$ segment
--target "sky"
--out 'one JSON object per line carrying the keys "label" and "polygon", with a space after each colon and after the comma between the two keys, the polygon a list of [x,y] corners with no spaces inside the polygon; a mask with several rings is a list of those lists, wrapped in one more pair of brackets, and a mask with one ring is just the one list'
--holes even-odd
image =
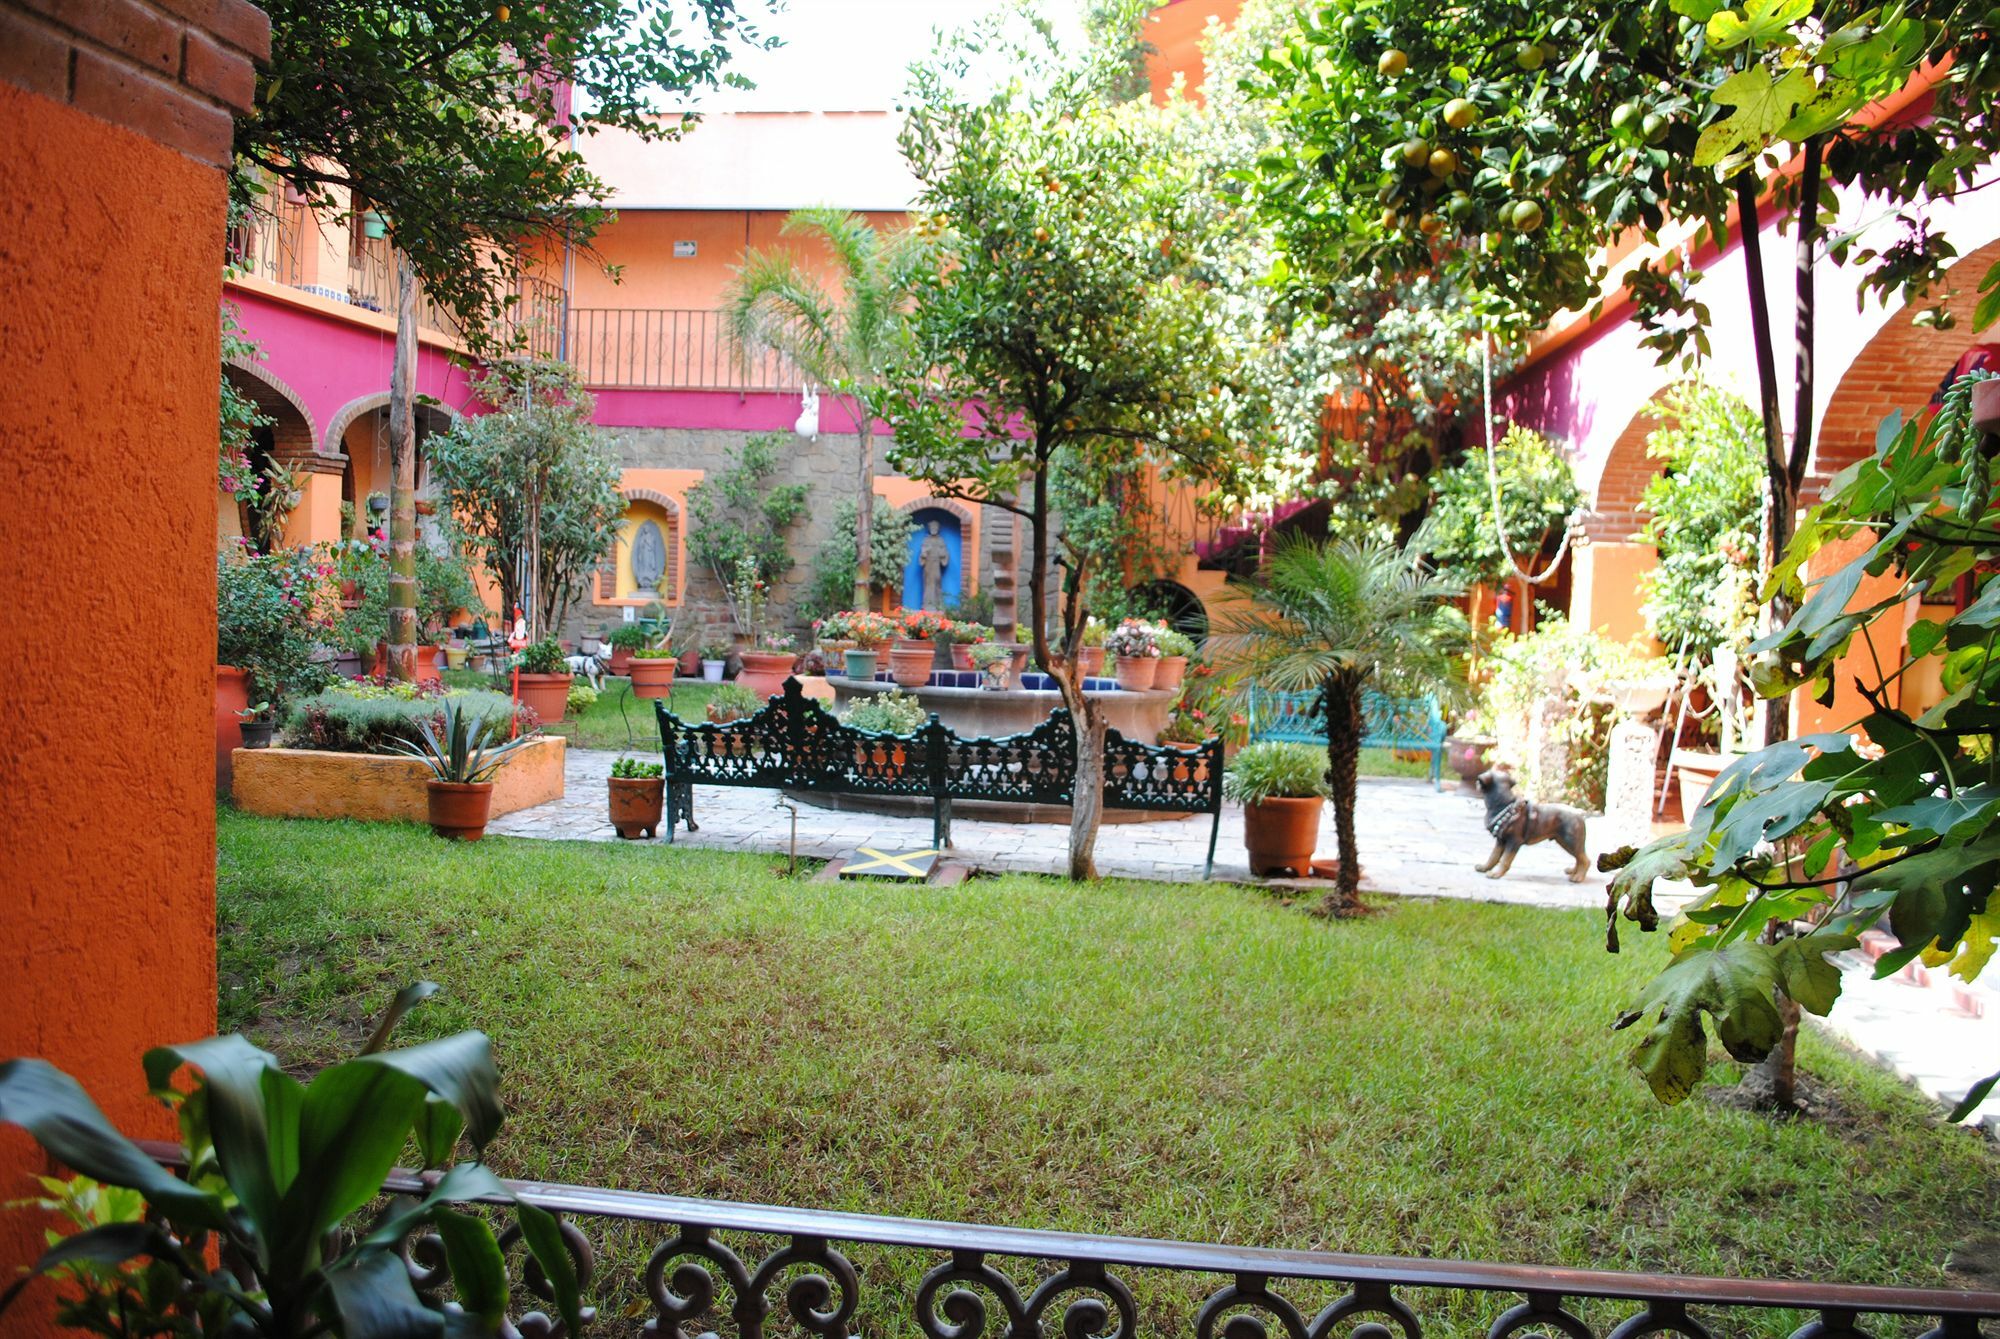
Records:
{"label": "sky", "polygon": [[[732,66],[759,86],[751,91],[727,90],[704,94],[691,105],[711,111],[888,109],[906,86],[908,64],[931,54],[936,29],[953,29],[978,19],[995,7],[996,0],[789,0],[786,11],[760,19],[765,32],[781,37],[785,44],[774,51],[741,53]],[[1080,31],[1081,0],[1044,0],[1043,8],[1062,30]],[[743,0],[738,11],[749,15],[758,9],[754,0]]]}

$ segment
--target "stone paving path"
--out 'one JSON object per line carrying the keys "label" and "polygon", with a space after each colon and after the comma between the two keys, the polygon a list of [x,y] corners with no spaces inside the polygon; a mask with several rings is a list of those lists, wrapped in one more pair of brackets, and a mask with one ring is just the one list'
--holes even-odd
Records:
{"label": "stone paving path", "polygon": [[[1439,794],[1422,780],[1362,778],[1357,809],[1365,891],[1558,908],[1603,908],[1603,879],[1570,885],[1563,876],[1569,860],[1552,842],[1525,849],[1505,880],[1489,880],[1471,869],[1491,849],[1476,796],[1450,789]],[[1830,1020],[1807,1020],[1871,1056],[1936,1100],[1952,1103],[1974,1082],[2000,1067],[2000,1006],[1977,1018],[1948,1005],[1948,992],[1898,981],[1871,981],[1871,963],[1858,953],[1843,956],[1844,992]],[[1169,881],[1198,880],[1210,832],[1207,817],[1106,825],[1101,829],[1097,855],[1101,874]],[[617,841],[608,820],[605,782],[617,752],[571,749],[568,754],[564,799],[496,819],[488,827],[491,834],[528,838]],[[791,844],[792,810],[772,791],[696,786],[695,810],[700,832],[676,832],[676,843],[700,847],[783,853]],[[1060,823],[1000,823],[956,817],[954,852],[980,870],[1056,873],[1066,866],[1068,828]],[[798,803],[797,850],[801,856],[833,859],[873,840],[921,846],[929,841],[930,819],[825,809]],[[1215,878],[1247,879],[1241,809],[1227,804],[1216,849]],[[1336,848],[1331,811],[1323,817],[1320,852]],[[1979,1118],[2000,1128],[2000,1097],[1983,1104]],[[1659,894],[1661,912],[1670,914],[1691,889]]]}
{"label": "stone paving path", "polygon": [[[1550,842],[1523,850],[1506,880],[1489,880],[1471,869],[1491,850],[1478,799],[1464,792],[1436,792],[1422,780],[1362,778],[1358,809],[1364,890],[1553,907],[1602,907],[1602,885],[1567,883],[1568,858]],[[1199,880],[1210,832],[1208,816],[1161,821],[1107,823],[1101,830],[1096,854],[1101,875],[1175,881]],[[487,829],[496,835],[583,840],[617,840],[608,820],[605,782],[616,752],[571,749],[563,800],[495,819]],[[696,786],[693,795],[698,832],[676,831],[675,842],[701,847],[782,852],[789,848],[792,818],[776,791]],[[1058,873],[1067,866],[1068,826],[1060,823],[1003,823],[967,818],[962,811],[953,821],[954,852],[980,870]],[[930,840],[930,818],[826,809],[798,802],[798,853],[817,858],[842,856],[872,839],[922,845]],[[1247,879],[1241,809],[1226,804],[1216,848],[1215,878]],[[1322,816],[1322,856],[1336,848],[1331,809]]]}

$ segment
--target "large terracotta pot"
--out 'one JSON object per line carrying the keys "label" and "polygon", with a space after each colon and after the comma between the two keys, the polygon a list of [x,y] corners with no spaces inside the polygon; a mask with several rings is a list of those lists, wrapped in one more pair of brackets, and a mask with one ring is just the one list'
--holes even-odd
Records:
{"label": "large terracotta pot", "polygon": [[677,661],[672,658],[634,658],[629,661],[628,670],[631,678],[633,695],[640,698],[655,699],[668,697],[677,672]]}
{"label": "large terracotta pot", "polygon": [[1156,671],[1153,687],[1160,690],[1169,690],[1178,689],[1183,681],[1188,660],[1186,656],[1161,656],[1156,662]]}
{"label": "large terracotta pot", "polygon": [[[437,661],[439,648],[435,646],[420,645],[415,648],[414,660],[415,668],[413,682],[418,684],[439,680],[441,676]],[[378,677],[388,677],[388,649],[386,643],[378,641],[375,659],[371,673]]]}
{"label": "large terracotta pot", "polygon": [[660,778],[609,778],[609,810],[610,820],[620,838],[629,840],[656,836],[663,812],[664,779]]}
{"label": "large terracotta pot", "polygon": [[738,684],[748,689],[761,698],[767,699],[782,693],[784,680],[789,675],[796,660],[792,652],[773,652],[746,650],[740,653],[742,667],[737,678]]}
{"label": "large terracotta pot", "polygon": [[432,780],[427,783],[429,824],[437,835],[453,840],[476,841],[483,837],[489,816],[493,787],[491,782],[455,783]]}
{"label": "large terracotta pot", "polygon": [[234,750],[242,746],[241,724],[243,719],[239,713],[249,706],[249,676],[247,671],[233,666],[217,665],[216,670],[214,712],[216,745],[215,768],[216,795],[221,798],[231,794],[233,778],[231,758]]}
{"label": "large terracotta pot", "polygon": [[621,645],[613,647],[608,666],[610,673],[614,676],[622,677],[627,675],[633,658],[631,647]]}
{"label": "large terracotta pot", "polygon": [[520,702],[532,708],[541,722],[552,723],[560,721],[566,713],[568,694],[574,678],[572,674],[532,674],[523,672],[518,675],[518,695]]}
{"label": "large terracotta pot", "polygon": [[1445,760],[1466,787],[1472,787],[1487,765],[1487,756],[1495,741],[1488,738],[1451,736],[1445,740]]}
{"label": "large terracotta pot", "polygon": [[1159,662],[1157,658],[1120,655],[1116,662],[1116,677],[1121,690],[1134,692],[1149,691],[1154,687]]}
{"label": "large terracotta pot", "polygon": [[890,670],[893,680],[902,688],[915,688],[924,686],[929,682],[935,655],[933,646],[927,642],[899,643],[892,647],[890,654]]}
{"label": "large terracotta pot", "polygon": [[1255,877],[1287,870],[1299,877],[1309,877],[1319,832],[1323,799],[1317,796],[1290,798],[1273,798],[1244,806],[1245,841],[1251,872]]}
{"label": "large terracotta pot", "polygon": [[1103,646],[1086,646],[1078,653],[1078,666],[1086,677],[1101,675],[1106,654]]}

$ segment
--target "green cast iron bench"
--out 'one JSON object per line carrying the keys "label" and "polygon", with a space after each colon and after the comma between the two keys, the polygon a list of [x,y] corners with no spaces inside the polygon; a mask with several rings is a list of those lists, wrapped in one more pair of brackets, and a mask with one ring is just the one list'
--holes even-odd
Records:
{"label": "green cast iron bench", "polygon": [[[953,800],[975,800],[1027,804],[1073,804],[1077,739],[1070,715],[1059,707],[1031,731],[1004,737],[960,737],[935,717],[909,735],[862,730],[842,723],[817,702],[804,697],[796,679],[788,678],[781,693],[749,717],[725,723],[688,723],[677,718],[662,699],[655,703],[662,745],[668,843],[678,821],[695,832],[692,788],[698,784],[927,800],[932,805],[933,845],[942,850],[950,845]],[[1223,752],[1219,738],[1195,746],[1149,745],[1107,729],[1102,799],[1105,810],[1146,810],[1211,816],[1211,830],[1203,878],[1211,875],[1222,807]]]}
{"label": "green cast iron bench", "polygon": [[[1430,781],[1439,790],[1448,727],[1434,697],[1395,697],[1371,689],[1363,693],[1363,746],[1426,752],[1430,755]],[[1249,737],[1254,741],[1299,742],[1327,746],[1324,709],[1318,691],[1274,692],[1252,688],[1249,699]]]}

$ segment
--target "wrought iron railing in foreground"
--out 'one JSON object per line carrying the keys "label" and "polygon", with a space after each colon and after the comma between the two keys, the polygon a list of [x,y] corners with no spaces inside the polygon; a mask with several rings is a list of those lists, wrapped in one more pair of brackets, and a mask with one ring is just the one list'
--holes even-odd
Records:
{"label": "wrought iron railing in foreground", "polygon": [[[844,1245],[907,1249],[936,1257],[910,1297],[897,1299],[896,1311],[927,1339],[1135,1339],[1143,1325],[1129,1279],[1153,1270],[1206,1277],[1189,1339],[1421,1339],[1426,1325],[1407,1295],[1461,1292],[1492,1303],[1479,1311],[1487,1338],[1599,1339],[1578,1313],[1585,1298],[1617,1319],[1600,1327],[1604,1339],[1640,1339],[1667,1334],[1706,1339],[1742,1333],[1755,1313],[1800,1313],[1793,1339],[1855,1339],[1886,1334],[1885,1321],[1932,1339],[1974,1339],[1982,1321],[2000,1319],[2000,1293],[1667,1275],[1246,1247],[997,1227],[700,1199],[528,1181],[506,1181],[510,1193],[559,1215],[588,1300],[601,1293],[592,1246],[576,1220],[610,1220],[659,1232],[638,1281],[640,1305],[590,1320],[593,1332],[704,1335],[721,1325],[740,1339],[760,1339],[772,1328],[830,1339],[855,1339],[865,1280]],[[439,1242],[419,1238],[405,1254],[420,1292],[448,1297],[450,1282]],[[555,1336],[562,1326],[532,1310],[513,1322],[525,1336]],[[421,1194],[433,1177],[398,1171],[384,1185],[390,1194]],[[725,1242],[724,1233],[781,1242],[759,1258]],[[1310,1314],[1287,1297],[1316,1290],[1339,1294]],[[531,1265],[523,1280],[528,1293],[548,1301],[546,1285]],[[864,1339],[912,1333],[902,1319],[890,1330],[870,1328]],[[148,1148],[171,1165],[179,1151],[168,1144]]]}

